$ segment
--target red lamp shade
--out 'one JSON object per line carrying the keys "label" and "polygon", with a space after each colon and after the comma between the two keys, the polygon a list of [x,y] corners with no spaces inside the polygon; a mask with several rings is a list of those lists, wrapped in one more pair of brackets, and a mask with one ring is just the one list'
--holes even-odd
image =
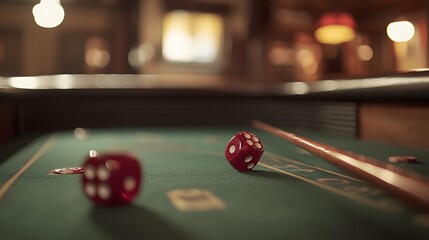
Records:
{"label": "red lamp shade", "polygon": [[353,18],[350,14],[343,12],[330,12],[323,14],[320,18],[317,23],[317,28],[315,32],[315,36],[318,41],[325,44],[338,44],[350,41],[354,39],[355,35],[355,31],[354,31],[356,24]]}

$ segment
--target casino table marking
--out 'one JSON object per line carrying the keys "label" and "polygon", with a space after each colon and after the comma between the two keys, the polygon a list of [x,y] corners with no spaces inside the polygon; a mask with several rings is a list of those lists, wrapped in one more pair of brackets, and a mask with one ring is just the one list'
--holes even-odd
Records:
{"label": "casino table marking", "polygon": [[394,198],[384,193],[384,191],[370,184],[355,178],[331,171],[307,164],[268,152],[266,150],[265,156],[258,165],[299,179],[313,185],[328,191],[372,207],[385,212],[399,212],[403,209],[403,205]]}
{"label": "casino table marking", "polygon": [[180,211],[186,212],[189,211],[202,211],[217,210],[221,210],[225,208],[225,203],[211,192],[205,189],[193,188],[195,189],[175,189],[167,192],[167,195],[174,206]]}
{"label": "casino table marking", "polygon": [[44,155],[47,151],[53,147],[57,140],[55,133],[48,138],[48,139],[38,150],[13,176],[0,187],[0,201],[15,182],[28,168]]}

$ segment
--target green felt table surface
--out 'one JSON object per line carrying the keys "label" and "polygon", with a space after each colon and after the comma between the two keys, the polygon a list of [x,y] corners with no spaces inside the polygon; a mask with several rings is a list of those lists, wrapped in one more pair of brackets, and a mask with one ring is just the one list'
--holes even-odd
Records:
{"label": "green felt table surface", "polygon": [[[219,128],[152,128],[148,129],[108,129],[88,130],[86,135],[77,139],[73,131],[48,133],[24,145],[14,146],[19,150],[12,154],[3,154],[0,165],[0,184],[5,190],[5,183],[18,174],[17,178],[0,199],[0,239],[210,239],[429,239],[429,213],[419,211],[379,188],[361,180],[356,176],[333,165],[279,138],[253,129]],[[137,154],[144,172],[143,183],[140,192],[131,205],[115,207],[96,206],[86,198],[83,191],[80,174],[66,175],[49,174],[52,169],[81,166],[90,149],[100,152],[125,151]],[[419,164],[397,164],[395,165],[429,177],[429,152],[361,141],[353,138],[302,132],[304,136],[343,149],[370,156],[387,163],[390,155],[414,155],[420,160]],[[238,172],[229,165],[224,155],[227,142],[238,130],[249,130],[257,134],[264,143],[265,152],[259,164],[250,172]],[[168,194],[173,191],[190,189],[208,191],[223,203],[222,207],[188,211],[177,208]],[[27,162],[33,162],[24,172],[18,173]]]}

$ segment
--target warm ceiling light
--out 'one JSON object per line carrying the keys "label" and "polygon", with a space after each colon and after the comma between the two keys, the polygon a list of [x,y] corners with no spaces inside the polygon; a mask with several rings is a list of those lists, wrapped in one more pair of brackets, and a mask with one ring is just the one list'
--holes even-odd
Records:
{"label": "warm ceiling light", "polygon": [[415,29],[413,24],[411,22],[407,21],[396,21],[398,22],[393,22],[388,25],[386,30],[388,36],[392,41],[397,42],[404,42],[408,41],[413,37],[415,33]]}
{"label": "warm ceiling light", "polygon": [[315,36],[318,41],[324,44],[333,44],[333,45],[342,43],[350,41],[355,38],[355,32],[354,30],[355,26],[355,22],[353,18],[350,14],[343,12],[329,12],[322,15],[317,24],[317,28],[315,32]]}
{"label": "warm ceiling light", "polygon": [[59,0],[41,0],[40,3],[36,4],[33,8],[32,10],[35,21],[38,26],[45,28],[53,28],[61,24],[64,19],[64,10],[62,6],[61,5]]}

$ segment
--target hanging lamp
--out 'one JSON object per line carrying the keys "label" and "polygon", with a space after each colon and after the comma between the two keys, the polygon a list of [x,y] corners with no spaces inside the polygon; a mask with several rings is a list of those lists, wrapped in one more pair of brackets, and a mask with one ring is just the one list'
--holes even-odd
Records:
{"label": "hanging lamp", "polygon": [[343,12],[327,12],[320,17],[317,23],[317,28],[315,32],[315,37],[320,43],[327,44],[335,45],[350,41],[355,38],[355,28],[356,24],[353,18],[349,13]]}

